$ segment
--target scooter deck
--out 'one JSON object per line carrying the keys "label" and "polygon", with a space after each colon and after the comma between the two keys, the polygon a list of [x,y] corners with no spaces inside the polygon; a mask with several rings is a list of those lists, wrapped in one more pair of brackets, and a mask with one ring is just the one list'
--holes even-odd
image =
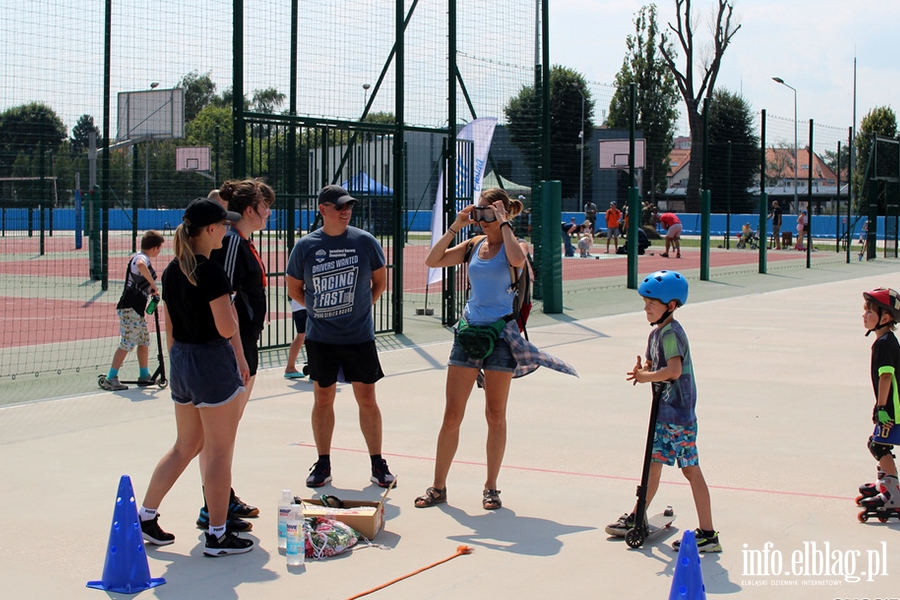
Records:
{"label": "scooter deck", "polygon": [[[653,516],[648,519],[648,530],[647,537],[653,536],[653,535],[661,530],[669,528],[676,518],[677,516],[671,506],[667,506],[666,510]],[[612,534],[616,537],[624,537],[627,531],[621,531],[623,532]]]}

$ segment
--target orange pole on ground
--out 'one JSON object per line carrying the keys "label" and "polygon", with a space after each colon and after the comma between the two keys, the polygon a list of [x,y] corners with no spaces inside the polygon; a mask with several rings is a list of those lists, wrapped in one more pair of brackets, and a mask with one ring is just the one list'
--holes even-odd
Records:
{"label": "orange pole on ground", "polygon": [[354,600],[378,591],[404,579],[411,577],[431,568],[446,562],[464,554],[471,554],[474,550],[470,547],[463,545],[458,547],[454,554],[446,558],[421,568],[408,574],[401,576],[369,590],[350,597],[348,600]]}

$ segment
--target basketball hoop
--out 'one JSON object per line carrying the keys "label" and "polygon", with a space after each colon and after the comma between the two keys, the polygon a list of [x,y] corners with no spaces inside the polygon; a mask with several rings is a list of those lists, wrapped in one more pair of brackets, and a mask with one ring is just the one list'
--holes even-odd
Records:
{"label": "basketball hoop", "polygon": [[182,147],[176,147],[176,171],[186,173],[195,173],[215,182],[215,177],[210,174],[211,154],[211,150],[209,146],[190,147],[184,146]]}
{"label": "basketball hoop", "polygon": [[[626,139],[611,139],[609,140],[599,140],[599,169],[626,170],[630,168],[629,160],[630,152],[630,141]],[[645,165],[645,141],[642,137],[635,139],[635,169],[643,169]]]}

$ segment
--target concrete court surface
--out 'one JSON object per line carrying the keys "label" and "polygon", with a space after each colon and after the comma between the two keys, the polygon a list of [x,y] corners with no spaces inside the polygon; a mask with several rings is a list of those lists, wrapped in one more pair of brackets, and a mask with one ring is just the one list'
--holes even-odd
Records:
{"label": "concrete court surface", "polygon": [[[542,369],[512,384],[509,406],[509,438],[500,484],[504,508],[490,513],[481,509],[485,431],[482,395],[474,391],[448,487],[449,504],[417,510],[412,502],[431,482],[435,441],[441,418],[449,337],[381,353],[386,378],[377,387],[384,420],[384,452],[399,482],[388,501],[385,528],[372,547],[359,547],[346,555],[289,569],[277,550],[275,508],[284,487],[309,497],[303,482],[315,455],[309,421],[311,384],[285,381],[279,367],[262,371],[240,430],[233,469],[237,493],[262,510],[251,535],[259,544],[250,554],[213,559],[202,556],[202,533],[193,527],[200,501],[198,469],[192,464],[161,506],[161,526],[178,536],[174,545],[148,549],[150,573],[168,583],[140,595],[164,598],[348,598],[450,556],[463,544],[475,550],[371,594],[372,598],[668,598],[676,563],[670,543],[697,525],[689,488],[675,468],[667,468],[651,513],[673,504],[678,515],[675,525],[635,551],[605,534],[602,527],[632,507],[646,433],[650,387],[629,385],[624,376],[643,350],[649,328],[635,291],[610,292],[611,304],[631,307],[622,314],[555,322],[544,314],[534,319],[531,341],[577,367],[579,379]],[[759,276],[742,276],[726,282],[692,282],[691,302],[676,313],[690,337],[698,382],[699,450],[725,552],[701,557],[707,596],[826,599],[900,596],[900,522],[859,524],[853,499],[859,484],[874,478],[874,462],[866,449],[873,395],[868,374],[870,339],[863,337],[861,291],[880,285],[900,286],[898,263],[883,261],[825,274],[830,281],[767,291]],[[100,598],[105,593],[84,587],[102,575],[119,476],[130,474],[139,503],[155,463],[175,438],[169,392],[150,388],[55,399],[0,408],[0,598]],[[332,458],[334,482],[320,490],[347,499],[376,499],[382,491],[368,481],[368,462],[349,385],[340,387]],[[785,272],[765,281],[796,278]]]}

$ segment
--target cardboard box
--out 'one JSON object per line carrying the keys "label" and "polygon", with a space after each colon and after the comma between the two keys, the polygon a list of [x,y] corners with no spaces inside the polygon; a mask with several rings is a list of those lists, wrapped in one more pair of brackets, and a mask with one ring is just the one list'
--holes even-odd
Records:
{"label": "cardboard box", "polygon": [[336,503],[334,499],[330,499],[329,505],[325,505],[321,498],[305,499],[295,498],[295,502],[302,504],[304,517],[324,517],[343,522],[370,540],[374,538],[384,525],[384,505],[391,490],[395,485],[396,479],[384,492],[379,502],[370,501],[342,500],[343,508],[333,507]]}

